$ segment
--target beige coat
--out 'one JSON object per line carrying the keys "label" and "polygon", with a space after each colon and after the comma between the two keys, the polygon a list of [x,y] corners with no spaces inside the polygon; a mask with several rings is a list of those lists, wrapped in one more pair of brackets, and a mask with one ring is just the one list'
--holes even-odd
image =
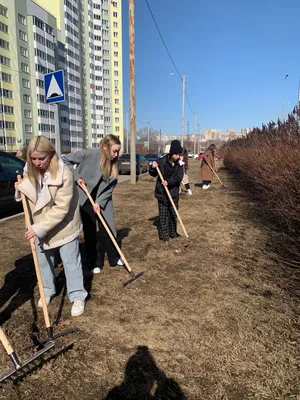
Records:
{"label": "beige coat", "polygon": [[[32,228],[45,250],[58,247],[68,243],[78,237],[81,230],[81,222],[78,199],[78,193],[75,187],[73,176],[71,172],[60,159],[59,162],[59,170],[56,178],[54,180],[50,174],[45,176],[42,189],[37,199],[37,189],[32,184],[27,176],[26,165],[24,169],[24,178],[17,188],[27,196],[33,223]],[[16,200],[20,202],[20,193],[16,191]]]}
{"label": "beige coat", "polygon": [[200,179],[203,181],[212,181],[213,175],[213,173],[209,167],[208,164],[215,170],[215,160],[213,155],[211,151],[210,150],[205,152],[202,161],[201,159],[200,175]]}

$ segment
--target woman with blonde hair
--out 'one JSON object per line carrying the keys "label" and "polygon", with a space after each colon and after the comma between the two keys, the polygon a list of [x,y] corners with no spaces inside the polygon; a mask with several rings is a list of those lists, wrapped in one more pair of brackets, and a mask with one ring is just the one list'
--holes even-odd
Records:
{"label": "woman with blonde hair", "polygon": [[[54,257],[58,249],[63,263],[66,278],[68,297],[73,304],[71,312],[71,316],[79,316],[84,312],[86,293],[83,284],[83,278],[81,258],[79,248],[79,234],[81,230],[81,223],[78,200],[78,195],[71,172],[58,157],[52,143],[44,136],[37,136],[30,140],[27,149],[27,162],[24,168],[24,177],[22,181],[15,183],[16,193],[16,200],[21,201],[20,192],[24,193],[28,200],[31,217],[33,223],[26,233],[26,239],[36,238],[36,246],[47,305],[55,294]],[[41,298],[37,306],[42,307]]]}
{"label": "woman with blonde hair", "polygon": [[[123,265],[123,262],[105,229],[98,218],[99,233],[96,232],[96,212],[99,210],[116,238],[116,231],[112,197],[112,193],[117,183],[118,173],[118,161],[121,144],[120,140],[115,135],[107,135],[100,141],[100,149],[95,149],[83,150],[63,156],[62,159],[70,168],[78,185],[78,189],[80,208],[83,225],[86,255],[88,267],[93,273],[100,273],[104,263],[105,252],[107,254],[110,266]],[[83,182],[85,184],[95,203],[94,209],[89,200],[84,192],[80,187]]]}

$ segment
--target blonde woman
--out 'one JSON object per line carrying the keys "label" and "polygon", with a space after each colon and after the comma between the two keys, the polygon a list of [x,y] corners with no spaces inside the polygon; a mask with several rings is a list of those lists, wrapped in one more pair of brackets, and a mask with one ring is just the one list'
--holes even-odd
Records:
{"label": "blonde woman", "polygon": [[[24,193],[28,200],[31,216],[33,223],[30,229],[26,233],[26,239],[36,238],[36,245],[47,305],[55,294],[54,257],[55,251],[59,250],[64,267],[66,278],[68,297],[73,304],[71,312],[71,316],[79,316],[84,312],[86,293],[83,284],[83,278],[81,258],[79,248],[79,234],[81,230],[81,223],[78,200],[78,194],[75,187],[72,174],[57,155],[53,145],[44,135],[32,138],[27,147],[27,162],[24,169],[24,179],[19,183],[15,183],[16,193],[16,200],[21,201],[20,192]],[[37,306],[42,307],[41,298]]]}
{"label": "blonde woman", "polygon": [[[110,266],[123,265],[123,261],[120,258],[109,236],[98,219],[99,235],[96,234],[96,212],[100,211],[108,224],[113,234],[116,236],[116,231],[113,208],[112,193],[117,183],[118,171],[118,161],[121,144],[119,139],[113,135],[107,135],[100,141],[100,149],[83,150],[63,156],[62,159],[70,168],[78,185],[78,189],[80,208],[83,225],[86,255],[88,267],[93,273],[100,273],[103,267],[105,252],[107,254]],[[96,204],[94,208],[92,206],[86,195],[79,185],[84,182],[87,188]]]}

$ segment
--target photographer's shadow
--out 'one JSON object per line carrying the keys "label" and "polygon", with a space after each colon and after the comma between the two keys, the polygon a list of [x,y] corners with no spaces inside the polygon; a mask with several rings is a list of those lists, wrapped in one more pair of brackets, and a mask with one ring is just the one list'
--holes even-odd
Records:
{"label": "photographer's shadow", "polygon": [[33,261],[31,253],[15,261],[15,269],[7,273],[5,277],[4,283],[0,290],[0,310],[7,302],[8,304],[4,310],[0,314],[0,325],[9,320],[12,314],[16,310],[29,300],[33,298],[34,291],[37,281]]}
{"label": "photographer's shadow", "polygon": [[130,357],[125,368],[125,372],[124,381],[118,386],[112,389],[108,394],[105,400],[176,400],[187,400],[187,398],[176,381],[171,378],[168,378],[164,372],[158,368],[153,357],[150,352],[147,346],[138,346],[136,353]]}

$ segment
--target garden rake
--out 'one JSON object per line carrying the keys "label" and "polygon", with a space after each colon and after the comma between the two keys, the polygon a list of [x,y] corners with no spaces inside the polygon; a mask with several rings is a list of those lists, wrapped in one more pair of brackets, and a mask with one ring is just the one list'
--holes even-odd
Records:
{"label": "garden rake", "polygon": [[[180,216],[177,208],[173,200],[169,190],[167,186],[164,186],[169,199],[172,206],[176,214],[181,226],[185,236],[186,236],[187,240],[187,244],[185,246],[186,248],[189,243],[188,237],[189,239],[189,237],[186,230],[184,225]],[[156,169],[161,180],[162,182],[166,179],[164,179],[159,167],[157,165]]]}
{"label": "garden rake", "polygon": [[[78,328],[71,328],[59,333],[53,334],[53,328],[51,325],[47,306],[41,274],[39,263],[36,250],[35,243],[35,238],[30,239],[30,244],[36,273],[39,291],[42,302],[42,306],[47,335],[47,337],[42,339],[35,338],[35,341],[41,344],[51,341],[79,330]],[[28,230],[31,226],[30,217],[28,207],[27,198],[21,191],[21,196],[22,202],[25,218],[25,223]],[[33,347],[36,343],[26,345],[26,348]],[[18,175],[18,182],[21,182],[21,177],[22,176]]]}
{"label": "garden rake", "polygon": [[[141,273],[135,274],[134,272],[127,261],[113,234],[112,233],[104,218],[98,210],[97,215],[101,223],[102,223],[105,229],[113,243],[120,256],[124,262],[125,266],[127,270],[131,276],[131,279],[123,283],[123,287],[127,286],[143,275],[144,275],[144,272],[139,272]],[[85,184],[82,184],[78,186],[80,186],[87,196],[93,207],[94,207],[95,203],[88,190]]]}
{"label": "garden rake", "polygon": [[19,359],[17,355],[9,342],[9,341],[2,328],[0,326],[0,338],[1,342],[13,364],[13,367],[0,375],[0,383],[13,376],[14,374],[17,379],[25,373],[28,372],[36,367],[35,361],[54,346],[54,342],[50,342],[46,344],[43,348],[24,361],[22,363]]}
{"label": "garden rake", "polygon": [[221,180],[216,172],[211,166],[208,162],[205,161],[206,163],[217,178],[218,179],[220,183],[222,188],[225,189],[226,187]]}

